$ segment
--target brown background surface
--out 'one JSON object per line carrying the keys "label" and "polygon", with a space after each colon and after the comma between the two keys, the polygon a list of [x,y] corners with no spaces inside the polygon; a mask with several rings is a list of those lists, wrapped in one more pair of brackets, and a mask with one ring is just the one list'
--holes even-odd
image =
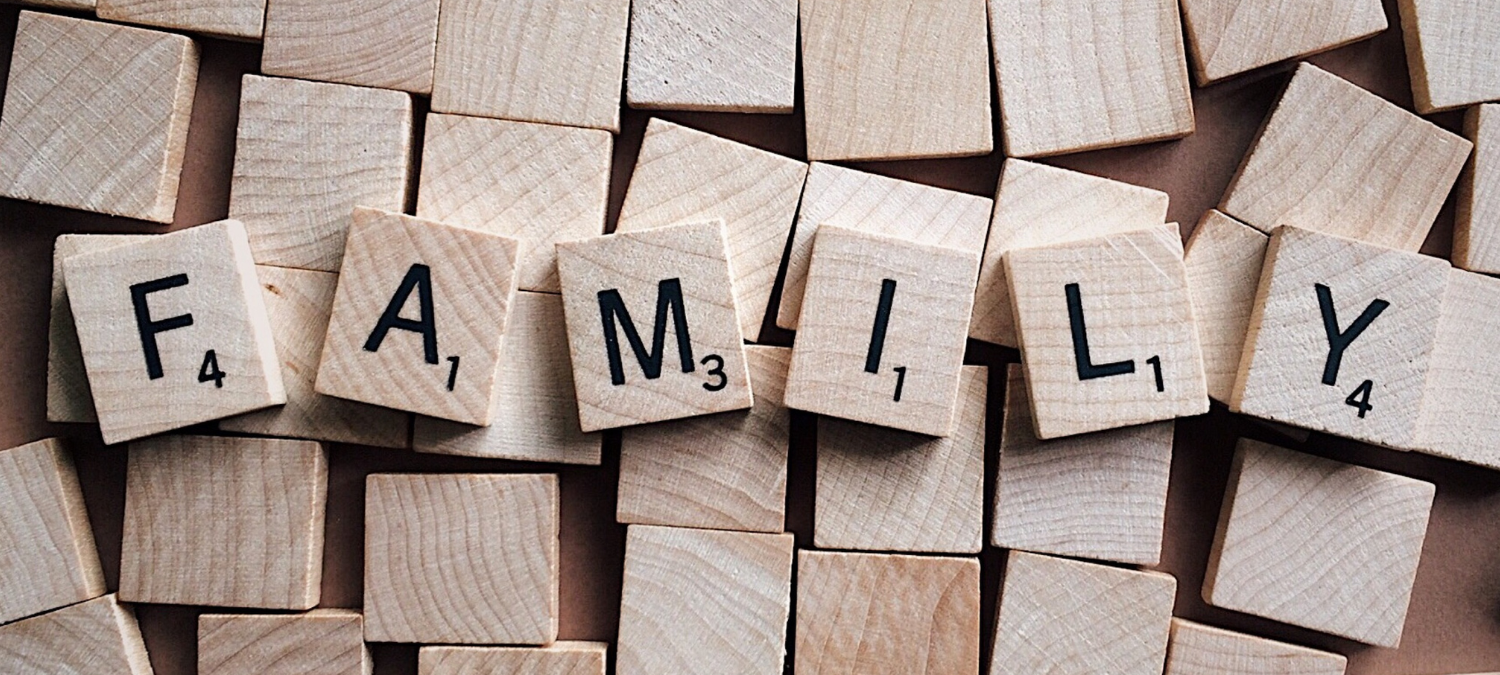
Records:
{"label": "brown background surface", "polygon": [[[1500,474],[1448,461],[1380,449],[1316,434],[1305,444],[1287,443],[1274,433],[1217,408],[1211,414],[1178,422],[1162,568],[1180,579],[1176,613],[1183,617],[1348,654],[1351,674],[1430,675],[1500,669]],[[1208,607],[1199,593],[1236,437],[1255,436],[1316,454],[1434,481],[1439,488],[1401,649],[1380,649]],[[619,437],[607,436],[603,467],[570,467],[441,457],[350,446],[333,445],[322,606],[357,607],[361,601],[363,478],[373,471],[447,472],[560,471],[562,483],[562,639],[613,640],[617,621],[624,528],[613,521]],[[52,240],[63,232],[160,232],[159,226],[0,199],[0,448],[51,436],[64,436],[75,454],[107,579],[116,588],[123,512],[125,448],[103,448],[93,427],[45,422],[46,343]],[[1172,195],[1171,218],[1183,224],[1184,235],[1216,203],[1290,72],[1283,64],[1193,92],[1198,132],[1185,140],[1056,158],[1052,163],[1164,190]],[[203,39],[203,59],[174,229],[209,222],[226,216],[240,74],[258,69],[259,46]],[[1394,1],[1388,1],[1391,29],[1376,38],[1313,58],[1316,63],[1406,107],[1412,101]],[[665,113],[661,116],[791,156],[805,155],[802,115],[776,116]],[[139,606],[138,614],[157,674],[194,673],[196,607]],[[992,197],[1001,161],[999,153],[984,158],[861,164],[862,169]],[[801,544],[810,545],[815,442],[809,417],[794,417],[787,522]],[[610,218],[612,228],[648,115],[626,109],[616,144]],[[990,549],[983,556],[985,662],[1004,555]],[[375,645],[377,673],[415,673],[416,646]],[[1423,250],[1438,257],[1449,254],[1453,210],[1450,199]],[[7,73],[18,8],[0,5],[0,75]],[[999,367],[1018,358],[1015,351],[970,344],[967,362]],[[999,414],[989,419],[988,471],[993,472]],[[998,411],[1004,377],[991,377],[991,410]],[[791,334],[772,328],[763,337],[776,344],[789,344]],[[1461,116],[1450,113],[1432,119],[1456,131]]]}

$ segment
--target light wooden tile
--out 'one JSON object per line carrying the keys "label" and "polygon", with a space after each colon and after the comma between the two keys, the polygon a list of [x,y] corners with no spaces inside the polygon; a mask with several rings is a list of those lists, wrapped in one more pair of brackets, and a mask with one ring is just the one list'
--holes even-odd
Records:
{"label": "light wooden tile", "polygon": [[1082,0],[1039,3],[1032,0],[989,0],[989,21],[1006,155],[1016,157],[1043,156],[1178,138],[1194,132],[1194,119],[1178,8],[1176,0],[1135,0],[1103,4]]}
{"label": "light wooden tile", "polygon": [[1236,452],[1205,579],[1203,597],[1213,605],[1385,647],[1396,647],[1400,640],[1436,488],[1431,483],[1299,453],[1242,438]]}
{"label": "light wooden tile", "polygon": [[510,238],[390,212],[357,207],[354,212],[316,383],[316,392],[480,426],[490,424],[501,340],[514,297],[518,242]]}
{"label": "light wooden tile", "polygon": [[126,479],[125,510],[119,592],[122,600],[134,602],[293,610],[314,608],[320,597],[328,461],[325,450],[317,442],[196,436],[166,436],[131,444]]}
{"label": "light wooden tile", "polygon": [[102,250],[145,239],[152,235],[100,235],[62,234],[56,239],[54,247],[49,334],[47,401],[47,419],[51,422],[67,422],[90,423],[97,422],[76,328],[66,290],[63,261],[72,255]]}
{"label": "light wooden tile", "polygon": [[1193,313],[1201,346],[1209,397],[1222,402],[1229,402],[1237,376],[1269,239],[1265,234],[1211,209],[1202,218],[1187,243],[1184,258]]}
{"label": "light wooden tile", "polygon": [[432,105],[433,111],[619,131],[619,97],[623,78],[630,0],[444,0],[440,25]]}
{"label": "light wooden tile", "polygon": [[790,606],[794,537],[790,534],[763,534],[633,525],[628,528],[622,591],[617,663],[618,674],[691,673],[698,675],[782,675],[786,651],[786,636]]}
{"label": "light wooden tile", "polygon": [[112,444],[284,403],[286,398],[271,330],[244,227],[237,221],[225,220],[103,250],[75,255],[64,259],[64,278],[103,440]]}
{"label": "light wooden tile", "polygon": [[268,0],[261,70],[267,74],[398,90],[429,95],[434,89],[434,69],[440,0]]}
{"label": "light wooden tile", "polygon": [[753,113],[792,113],[794,105],[794,82],[797,60],[798,0],[634,0],[631,7],[626,90],[628,104],[634,108]]}
{"label": "light wooden tile", "polygon": [[420,649],[418,660],[418,675],[469,675],[477,672],[489,675],[604,675],[609,643],[597,642],[559,641],[544,647],[491,647],[425,646]]}
{"label": "light wooden tile", "polygon": [[1042,248],[1013,250],[1005,258],[1037,436],[1046,439],[1207,413],[1209,403],[1198,335],[1194,323],[1178,226],[1171,224]]}
{"label": "light wooden tile", "polygon": [[1468,156],[1473,144],[1337,76],[1304,62],[1296,71],[1225,194],[1218,210],[1266,233],[1283,224],[1321,231],[1383,246],[1414,251],[1421,246]]}
{"label": "light wooden tile", "polygon": [[384,475],[371,475],[366,480],[364,601],[366,641],[378,642],[415,642],[461,644],[547,644],[556,640],[558,628],[559,501],[557,476],[549,474],[469,475]]}
{"label": "light wooden tile", "polygon": [[1471,108],[1465,116],[1465,136],[1475,144],[1472,158],[1461,178],[1458,190],[1456,215],[1453,234],[1452,261],[1455,266],[1476,272],[1491,274],[1500,273],[1500,105],[1486,104]]}
{"label": "light wooden tile", "polygon": [[1181,0],[1182,8],[1194,73],[1198,84],[1207,84],[1262,66],[1325,51],[1381,33],[1388,27],[1381,0]]}
{"label": "light wooden tile", "polygon": [[285,615],[254,615],[202,614],[198,620],[198,674],[203,675],[255,675],[278,672],[308,675],[370,675],[374,664],[363,641],[363,618],[356,610],[322,609],[303,614]]}
{"label": "light wooden tile", "polygon": [[721,220],[564,242],[557,245],[559,270],[581,426],[585,432],[750,408],[753,403]]}
{"label": "light wooden tile", "polygon": [[72,459],[56,439],[46,439],[0,452],[0,521],[6,524],[0,531],[0,624],[100,596],[107,591],[85,505]]}
{"label": "light wooden tile", "polygon": [[177,31],[203,33],[224,37],[259,41],[261,39],[267,0],[97,0],[97,15],[101,19],[161,27]]}
{"label": "light wooden tile", "polygon": [[609,188],[613,137],[606,131],[431,113],[427,117],[416,215],[512,237],[521,243],[517,286],[523,290],[558,293],[555,243],[604,234]]}
{"label": "light wooden tile", "polygon": [[1500,306],[1500,280],[1456,269],[1450,270],[1424,388],[1414,447],[1429,453],[1500,470],[1500,449],[1493,441],[1500,432],[1500,393],[1493,384],[1500,379],[1500,361],[1495,356],[1500,350],[1500,318],[1493,309]]}
{"label": "light wooden tile", "polygon": [[1348,659],[1342,655],[1308,648],[1174,618],[1172,622],[1170,647],[1164,675],[1344,675]]}
{"label": "light wooden tile", "polygon": [[1398,5],[1415,105],[1418,111],[1425,114],[1500,98],[1500,59],[1495,50],[1496,41],[1500,39],[1500,7],[1482,0],[1399,0]]}
{"label": "light wooden tile", "polygon": [[151,675],[153,671],[133,611],[118,603],[114,595],[108,595],[43,615],[0,627],[0,660],[17,673],[63,673],[83,675]]}
{"label": "light wooden tile", "polygon": [[994,483],[994,504],[990,544],[995,547],[1139,565],[1156,565],[1160,559],[1176,423],[1167,421],[1047,441],[1036,439],[1022,367],[1013,363],[1008,369],[999,460]]}
{"label": "light wooden tile", "polygon": [[864,675],[975,675],[979,674],[980,566],[977,559],[815,551],[805,550],[798,553],[796,615],[795,672],[799,675],[859,674]]}
{"label": "light wooden tile", "polygon": [[723,221],[742,335],[751,342],[758,339],[809,168],[805,163],[653,117],[649,122],[620,214],[617,231],[626,232],[684,223],[718,219]]}
{"label": "light wooden tile", "polygon": [[19,16],[0,126],[0,196],[164,223],[173,219],[198,71],[198,48],[192,40],[179,35],[23,10]]}

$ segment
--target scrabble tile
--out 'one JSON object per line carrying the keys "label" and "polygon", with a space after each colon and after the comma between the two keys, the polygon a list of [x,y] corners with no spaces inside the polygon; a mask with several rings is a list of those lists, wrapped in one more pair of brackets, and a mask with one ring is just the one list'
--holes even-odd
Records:
{"label": "scrabble tile", "polygon": [[419,217],[453,223],[515,238],[520,242],[518,287],[523,290],[558,293],[555,243],[604,234],[608,198],[613,137],[606,131],[431,113],[427,118],[416,213]]}
{"label": "scrabble tile", "polygon": [[1494,51],[1495,41],[1500,38],[1500,7],[1480,0],[1399,0],[1398,5],[1415,104],[1418,111],[1425,114],[1500,98],[1500,62]]}
{"label": "scrabble tile", "polygon": [[47,394],[47,419],[51,422],[93,423],[97,422],[76,328],[66,290],[63,261],[72,255],[102,250],[148,238],[152,235],[101,235],[63,234],[56,239],[54,247],[49,336]]}
{"label": "scrabble tile", "polygon": [[1465,116],[1465,136],[1474,143],[1473,157],[1461,177],[1458,192],[1452,251],[1452,264],[1463,269],[1490,274],[1500,273],[1500,224],[1500,174],[1500,105],[1486,104],[1471,108]]}
{"label": "scrabble tile", "polygon": [[316,383],[316,392],[475,425],[489,425],[502,338],[514,293],[518,243],[515,239],[395,213],[357,207],[354,212]]}
{"label": "scrabble tile", "polygon": [[1110,673],[1114,675],[1159,675],[1165,660],[1177,582],[1170,574],[1124,569],[1012,550],[1007,559],[1000,594],[989,675],[1015,675],[1041,673]]}
{"label": "scrabble tile", "polygon": [[131,444],[126,478],[125,509],[119,594],[123,601],[134,602],[293,610],[306,610],[318,604],[323,563],[324,516],[327,488],[327,455],[320,444],[302,441],[194,436],[167,436]]}
{"label": "scrabble tile", "polygon": [[823,675],[851,673],[866,675],[978,675],[979,669],[980,592],[979,587],[980,566],[977,559],[815,551],[805,550],[798,553],[795,646],[795,672],[799,675]]}
{"label": "scrabble tile", "polygon": [[753,113],[792,113],[794,105],[794,80],[797,60],[798,0],[634,0],[631,9],[626,90],[628,104],[633,108]]}
{"label": "scrabble tile", "polygon": [[161,27],[178,31],[205,33],[216,36],[259,41],[261,37],[267,0],[97,0],[97,15],[101,19]]}
{"label": "scrabble tile", "polygon": [[1298,675],[1344,675],[1348,659],[1342,655],[1285,643],[1174,618],[1172,622],[1170,646],[1164,675],[1280,675],[1291,673]]}
{"label": "scrabble tile", "polygon": [[418,415],[414,423],[414,448],[419,452],[478,457],[593,465],[601,463],[602,434],[580,432],[561,296],[553,294],[517,292],[501,348],[490,427],[478,427]]}
{"label": "scrabble tile", "polygon": [[782,675],[791,590],[794,537],[790,534],[760,534],[634,525],[628,528],[618,644],[617,671],[620,675],[663,673],[693,673],[697,675]]}
{"label": "scrabble tile", "polygon": [[1085,0],[1039,3],[1029,0],[988,0],[990,29],[1006,155],[1016,157],[1051,155],[1179,138],[1194,131],[1194,119],[1177,4],[1174,0],[1135,0],[1131,2],[1100,4]]}
{"label": "scrabble tile", "polygon": [[777,326],[793,330],[797,329],[815,236],[822,225],[831,225],[902,238],[921,244],[961,249],[979,254],[984,250],[989,218],[993,203],[991,199],[942,189],[823,163],[813,163],[810,168],[788,249],[783,293],[778,310]]}
{"label": "scrabble tile", "polygon": [[1155,565],[1160,561],[1175,428],[1175,422],[1159,422],[1046,441],[1036,439],[1022,366],[1014,363],[1008,368],[999,460],[994,480],[994,503],[990,544],[994,547],[1138,565]]}
{"label": "scrabble tile", "polygon": [[46,614],[0,627],[0,660],[16,673],[63,673],[83,675],[151,675],[152,668],[132,609],[118,603],[114,595],[108,595]]}
{"label": "scrabble tile", "polygon": [[70,456],[56,439],[46,439],[0,452],[0,521],[6,524],[0,531],[0,624],[101,596],[107,591],[78,479]]}
{"label": "scrabble tile", "polygon": [[1219,210],[1266,233],[1283,224],[1326,232],[1383,246],[1414,251],[1421,246],[1468,156],[1473,144],[1341,78],[1304,62],[1299,66],[1222,199]]}
{"label": "scrabble tile", "polygon": [[1242,438],[1237,449],[1205,579],[1203,597],[1214,606],[1264,617],[1378,646],[1395,647],[1399,644],[1436,487],[1424,481],[1307,455]]}
{"label": "scrabble tile", "polygon": [[1018,159],[1008,159],[1003,163],[983,257],[969,337],[1013,348],[1018,346],[1003,257],[1009,250],[1057,244],[1165,224],[1169,198],[1166,193],[1100,177]]}
{"label": "scrabble tile", "polygon": [[623,78],[630,0],[511,0],[501,3],[484,0],[444,0],[439,33],[432,107],[433,111],[619,131],[619,97]]}
{"label": "scrabble tile", "polygon": [[1230,399],[1237,375],[1269,240],[1265,234],[1214,210],[1205,213],[1187,243],[1184,258],[1194,319],[1199,335],[1209,396],[1224,403]]}
{"label": "scrabble tile", "polygon": [[1500,280],[1455,269],[1449,272],[1447,290],[1443,299],[1424,388],[1414,447],[1429,453],[1500,470],[1500,450],[1493,441],[1500,428],[1500,392],[1494,391],[1494,384],[1500,377],[1500,361],[1493,356],[1500,351],[1500,319],[1492,309],[1500,304]]}
{"label": "scrabble tile", "polygon": [[1445,261],[1286,226],[1273,233],[1245,343],[1245,352],[1229,405],[1235,412],[1396,448],[1408,447],[1413,441],[1449,267]]}
{"label": "scrabble tile", "polygon": [[1387,23],[1380,0],[1276,0],[1272,2],[1243,0],[1227,2],[1211,0],[1182,0],[1182,8],[1194,74],[1199,84],[1208,84],[1255,68],[1328,50],[1386,31]]}
{"label": "scrabble tile", "polygon": [[266,74],[430,94],[434,87],[434,67],[440,0],[269,0],[266,13],[261,70]]}
{"label": "scrabble tile", "polygon": [[64,258],[64,278],[103,440],[112,444],[284,403],[286,397],[264,301],[260,292],[245,230],[238,221],[225,220],[102,250]]}
{"label": "scrabble tile", "polygon": [[19,16],[0,126],[0,196],[162,223],[173,220],[198,70],[198,47],[184,36],[24,10]]}
{"label": "scrabble tile", "polygon": [[558,624],[559,505],[557,476],[535,474],[407,475],[371,475],[366,480],[364,603],[366,640],[373,642],[416,642],[458,644],[549,644],[557,638]]}
{"label": "scrabble tile", "polygon": [[1178,226],[1167,225],[1052,246],[1011,251],[1005,259],[1037,437],[1046,439],[1206,413],[1209,407],[1199,341],[1193,320]]}
{"label": "scrabble tile", "polygon": [[248,74],[243,77],[229,209],[230,216],[245,223],[258,264],[337,272],[341,261],[352,208],[356,205],[400,212],[407,202],[413,165],[413,116],[411,96],[401,92]]}
{"label": "scrabble tile", "polygon": [[287,615],[254,615],[202,614],[198,620],[198,672],[204,675],[254,675],[273,672],[300,673],[304,675],[367,675],[374,666],[363,640],[363,618],[356,610],[322,609],[303,614]]}
{"label": "scrabble tile", "polygon": [[494,675],[605,675],[608,642],[559,641],[544,647],[493,647],[425,646],[419,650],[418,665],[420,675],[467,675],[478,672]]}
{"label": "scrabble tile", "polygon": [[621,431],[619,482],[616,516],[618,522],[777,533],[784,530],[790,422],[790,414],[782,402],[791,350],[779,347],[747,346],[745,352],[754,392],[754,406],[748,410],[627,428]]}
{"label": "scrabble tile", "polygon": [[677,224],[717,219],[723,220],[742,336],[751,342],[758,339],[808,170],[807,164],[653,117],[649,122],[619,217],[617,232],[636,231]]}
{"label": "scrabble tile", "polygon": [[221,420],[217,426],[223,431],[394,448],[406,448],[411,422],[406,413],[354,401],[318,394],[313,388],[333,305],[338,275],[325,272],[258,266],[257,273],[275,340],[287,396],[286,405]]}
{"label": "scrabble tile", "polygon": [[584,432],[749,408],[753,404],[721,222],[714,221],[558,243],[557,247],[559,271],[581,427]]}

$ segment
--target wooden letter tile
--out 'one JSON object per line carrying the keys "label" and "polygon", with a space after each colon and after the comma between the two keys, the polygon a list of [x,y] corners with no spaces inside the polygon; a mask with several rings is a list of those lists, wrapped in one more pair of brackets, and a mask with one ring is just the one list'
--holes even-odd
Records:
{"label": "wooden letter tile", "polygon": [[1328,50],[1381,33],[1388,27],[1381,0],[1181,0],[1194,73],[1199,84],[1207,84],[1259,67]]}
{"label": "wooden letter tile", "polygon": [[440,0],[269,0],[266,13],[261,70],[268,74],[428,94],[432,92]]}
{"label": "wooden letter tile", "polygon": [[104,595],[107,589],[72,459],[55,439],[47,439],[0,452],[0,521],[6,524],[0,531],[0,624]]}
{"label": "wooden letter tile", "polygon": [[479,672],[488,675],[605,675],[609,643],[596,642],[559,641],[544,647],[493,647],[425,646],[419,650],[418,669],[420,675],[472,675]]}
{"label": "wooden letter tile", "polygon": [[1200,340],[1209,397],[1222,402],[1229,402],[1237,376],[1269,239],[1265,234],[1211,209],[1202,218],[1187,243],[1184,257],[1194,319]]}
{"label": "wooden letter tile", "polygon": [[1172,622],[1169,652],[1164,675],[1344,675],[1347,663],[1345,656],[1235,632],[1174,618]]}
{"label": "wooden letter tile", "polygon": [[1500,7],[1483,0],[1398,0],[1400,17],[1416,108],[1424,114],[1500,98],[1500,59],[1496,58],[1495,45],[1500,36]]}
{"label": "wooden letter tile", "polygon": [[112,594],[15,623],[0,626],[0,661],[13,673],[53,673],[73,675],[152,675],[152,668],[133,611],[118,603]]}
{"label": "wooden letter tile", "polygon": [[1500,449],[1494,441],[1500,430],[1500,392],[1494,387],[1500,376],[1500,318],[1493,309],[1500,306],[1500,280],[1455,269],[1449,271],[1449,279],[1430,359],[1414,448],[1429,453],[1500,470]]}
{"label": "wooden letter tile", "polygon": [[261,39],[267,0],[97,0],[97,14],[100,19],[162,27],[178,31],[204,33],[224,37],[258,41]]}
{"label": "wooden letter tile", "polygon": [[1465,118],[1465,134],[1474,144],[1473,156],[1460,181],[1453,237],[1452,262],[1456,267],[1488,274],[1500,274],[1500,104],[1484,104],[1470,109]]}
{"label": "wooden letter tile", "polygon": [[794,80],[797,57],[798,0],[633,0],[631,10],[626,94],[630,107],[752,113],[792,113],[794,105]]}
{"label": "wooden letter tile", "polygon": [[257,675],[265,673],[298,673],[302,675],[368,675],[374,666],[363,640],[363,620],[358,611],[323,609],[296,615],[250,615],[202,614],[198,621],[198,674],[203,675]]}
{"label": "wooden letter tile", "polygon": [[72,255],[102,250],[149,238],[153,235],[100,235],[62,234],[56,239],[54,249],[49,336],[47,400],[47,419],[51,422],[93,423],[97,422],[76,328],[66,290],[63,261]]}

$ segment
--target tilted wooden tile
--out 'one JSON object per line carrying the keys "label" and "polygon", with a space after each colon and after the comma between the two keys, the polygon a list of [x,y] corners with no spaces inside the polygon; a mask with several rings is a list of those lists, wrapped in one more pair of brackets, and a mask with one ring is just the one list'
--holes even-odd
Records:
{"label": "tilted wooden tile", "polygon": [[758,339],[808,170],[805,163],[653,117],[649,122],[620,214],[617,232],[627,232],[684,223],[719,219],[723,221],[742,335],[751,342]]}
{"label": "tilted wooden tile", "polygon": [[1385,647],[1396,647],[1400,640],[1436,488],[1432,483],[1303,454],[1242,438],[1236,452],[1205,579],[1203,598],[1213,605]]}
{"label": "tilted wooden tile", "polygon": [[0,196],[164,223],[173,220],[198,70],[198,48],[192,40],[179,35],[23,10],[19,17],[0,124]]}
{"label": "tilted wooden tile", "polygon": [[1456,269],[1450,270],[1422,396],[1421,413],[1413,446],[1425,452],[1500,470],[1500,450],[1493,441],[1500,430],[1500,393],[1493,385],[1500,377],[1500,362],[1495,356],[1500,350],[1500,320],[1493,308],[1500,306],[1500,280]]}
{"label": "tilted wooden tile", "polygon": [[753,401],[733,292],[722,222],[675,226],[561,243],[556,247],[581,428],[585,432],[750,408]]}
{"label": "tilted wooden tile", "polygon": [[97,0],[97,15],[101,19],[161,27],[178,31],[204,33],[224,37],[259,41],[261,39],[267,0]]}
{"label": "tilted wooden tile", "polygon": [[1172,622],[1170,646],[1164,675],[1344,675],[1348,659],[1342,655],[1308,648],[1174,618]]}
{"label": "tilted wooden tile", "polygon": [[859,674],[864,675],[977,675],[979,671],[980,593],[978,559],[801,550],[798,554],[797,574],[795,672],[799,675]]}
{"label": "tilted wooden tile", "polygon": [[782,674],[791,594],[794,535],[749,533],[631,525],[627,534],[617,659],[618,675],[646,675],[658,673],[693,673],[697,675],[778,675]]}
{"label": "tilted wooden tile", "polygon": [[1139,565],[1155,565],[1160,561],[1175,428],[1175,422],[1160,422],[1047,441],[1036,439],[1022,366],[1013,363],[1008,369],[999,460],[995,480],[994,506],[990,543],[994,547]]}
{"label": "tilted wooden tile", "polygon": [[559,641],[544,647],[493,647],[425,646],[419,650],[418,667],[420,675],[470,675],[477,672],[492,675],[604,675],[609,644],[602,642]]}
{"label": "tilted wooden tile", "polygon": [[320,597],[328,461],[326,451],[317,442],[196,436],[166,436],[132,444],[129,448],[119,594],[122,600],[134,602],[293,610],[314,608]]}
{"label": "tilted wooden tile", "polygon": [[430,94],[434,87],[434,67],[440,0],[269,0],[266,13],[261,71],[267,74]]}
{"label": "tilted wooden tile", "polygon": [[202,614],[198,620],[198,674],[203,675],[255,675],[274,672],[297,673],[305,675],[369,675],[374,664],[363,640],[363,619],[357,611],[334,609],[319,609],[304,614],[284,615],[252,615]]}
{"label": "tilted wooden tile", "polygon": [[1182,9],[1195,77],[1200,85],[1220,80],[1261,66],[1325,51],[1381,33],[1387,29],[1385,13],[1380,0],[1235,0],[1182,0]]}
{"label": "tilted wooden tile", "polygon": [[1469,154],[1471,143],[1337,76],[1305,62],[1299,66],[1222,199],[1219,210],[1266,233],[1283,224],[1325,232],[1383,246],[1414,251],[1421,246]]}
{"label": "tilted wooden tile", "polygon": [[1496,41],[1500,39],[1500,8],[1482,0],[1399,0],[1398,6],[1416,110],[1425,114],[1500,98],[1500,61],[1495,52]]}
{"label": "tilted wooden tile", "polygon": [[514,295],[518,244],[515,239],[390,212],[355,207],[316,383],[316,392],[480,426],[490,424],[501,341]]}
{"label": "tilted wooden tile", "polygon": [[792,113],[794,105],[794,82],[797,58],[798,0],[635,0],[631,6],[626,93],[631,108],[689,110],[752,113]]}
{"label": "tilted wooden tile", "polygon": [[1194,324],[1178,226],[1171,224],[1047,247],[1011,251],[1005,258],[1037,436],[1046,439],[1207,413],[1209,406],[1198,334]]}
{"label": "tilted wooden tile", "polygon": [[1486,104],[1471,108],[1465,116],[1465,136],[1474,143],[1473,157],[1460,179],[1453,236],[1452,262],[1455,266],[1476,272],[1491,274],[1500,273],[1500,104]]}
{"label": "tilted wooden tile", "polygon": [[0,660],[17,673],[66,673],[70,675],[151,675],[153,671],[132,609],[117,602],[116,596],[108,595],[46,614],[0,627]]}
{"label": "tilted wooden tile", "polygon": [[237,221],[225,220],[103,250],[71,256],[64,260],[64,278],[103,440],[112,444],[284,403],[286,398],[271,330],[244,227]]}
{"label": "tilted wooden tile", "polygon": [[1187,243],[1184,258],[1193,313],[1201,346],[1209,397],[1222,402],[1229,402],[1237,377],[1269,239],[1265,234],[1211,209],[1202,218]]}
{"label": "tilted wooden tile", "polygon": [[558,628],[559,501],[557,476],[549,474],[464,474],[403,475],[371,475],[366,480],[364,601],[366,641],[376,642],[412,642],[462,644],[547,644],[556,640]]}
{"label": "tilted wooden tile", "polygon": [[0,531],[0,624],[104,595],[107,590],[73,461],[56,439],[46,439],[0,452],[0,521],[6,524]]}
{"label": "tilted wooden tile", "polygon": [[54,248],[50,311],[47,389],[47,421],[52,422],[92,423],[97,422],[76,328],[66,290],[63,261],[72,255],[102,250],[148,238],[153,235],[110,235],[64,234],[57,237]]}

